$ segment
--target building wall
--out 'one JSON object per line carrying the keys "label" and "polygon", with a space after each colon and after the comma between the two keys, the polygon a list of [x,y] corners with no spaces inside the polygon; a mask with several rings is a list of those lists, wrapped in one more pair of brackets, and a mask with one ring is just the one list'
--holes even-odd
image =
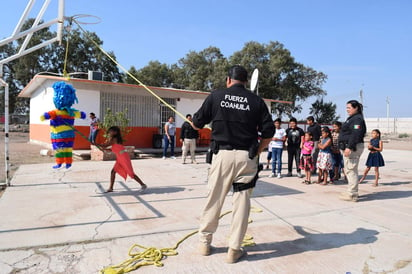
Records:
{"label": "building wall", "polygon": [[398,118],[388,117],[390,118],[384,117],[386,118],[366,118],[365,120],[367,127],[368,132],[369,132],[375,128],[380,130],[382,134],[401,134],[403,133],[412,134],[412,118]]}
{"label": "building wall", "polygon": [[129,119],[129,125],[136,127],[160,127],[160,120],[159,109],[160,109],[158,101],[155,97],[136,94],[129,94],[120,92],[110,91],[101,92],[101,98],[100,102],[101,110],[100,114],[102,119],[104,119],[104,115],[109,107],[113,113],[125,111],[127,108],[127,115]]}
{"label": "building wall", "polygon": [[[126,108],[130,121],[131,131],[129,135],[125,136],[126,141],[124,145],[129,145],[142,148],[149,147],[153,147],[154,136],[160,134],[160,105],[158,100],[154,96],[106,90],[102,91],[76,88],[76,93],[79,103],[72,106],[74,108],[86,112],[86,120],[78,119],[75,120],[75,128],[77,131],[73,149],[90,149],[90,144],[87,139],[89,132],[89,113],[93,111],[102,122],[105,113],[108,107],[114,112],[124,111]],[[53,98],[54,93],[52,85],[55,81],[49,80],[43,84],[43,86],[33,93],[30,100],[30,141],[51,147],[50,132],[49,121],[40,121],[40,116],[47,112],[55,109]],[[192,113],[199,108],[204,99],[193,99],[181,98],[176,106],[177,110],[185,115],[187,113]],[[201,130],[201,145],[208,145],[210,136],[209,130]],[[177,137],[180,137],[180,127],[184,120],[177,116],[177,127]],[[100,131],[97,138],[97,143],[104,143],[103,131]],[[181,143],[177,141],[176,145],[181,147]]]}
{"label": "building wall", "polygon": [[[179,98],[181,99],[177,101],[176,106],[179,111],[184,117],[188,114],[190,114],[193,116],[194,113],[199,109],[202,104],[204,100],[204,98],[199,99]],[[180,128],[184,121],[180,116],[176,115],[176,125]]]}
{"label": "building wall", "polygon": [[[40,116],[49,111],[56,109],[53,102],[54,91],[52,87],[48,87],[46,88],[40,89],[34,92],[30,100],[30,124],[49,124],[49,121],[40,121]],[[100,92],[93,90],[76,90],[76,94],[79,103],[73,104],[72,108],[82,111],[86,112],[86,119],[75,119],[75,125],[84,126],[89,126],[89,122],[88,113],[93,112],[98,116],[100,112]]]}

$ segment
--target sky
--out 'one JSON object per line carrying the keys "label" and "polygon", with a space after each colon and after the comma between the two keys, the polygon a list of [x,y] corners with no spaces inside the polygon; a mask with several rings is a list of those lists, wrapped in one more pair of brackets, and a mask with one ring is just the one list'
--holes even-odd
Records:
{"label": "sky", "polygon": [[[348,100],[356,99],[363,102],[365,118],[390,117],[412,117],[412,17],[409,13],[412,9],[412,0],[349,0],[343,1],[321,0],[257,0],[253,1],[235,0],[211,0],[207,1],[179,0],[155,0],[151,1],[131,0],[65,0],[65,17],[71,17],[79,14],[92,15],[80,19],[83,28],[96,33],[103,42],[104,49],[115,53],[118,62],[128,70],[132,65],[138,69],[155,60],[169,65],[176,63],[191,51],[200,51],[210,46],[218,47],[226,58],[230,57],[233,53],[242,49],[247,42],[254,41],[264,44],[274,41],[280,42],[289,50],[296,61],[327,75],[328,79],[322,87],[328,93],[324,98],[324,102],[334,102],[337,106],[337,113],[342,119],[347,117],[345,107]],[[1,0],[0,40],[11,35],[29,0]],[[43,18],[46,21],[56,17],[58,0],[52,0]],[[309,98],[304,104],[304,112],[294,115],[301,120],[308,116],[310,106],[318,98]],[[37,0],[29,17],[35,17],[45,1]]]}

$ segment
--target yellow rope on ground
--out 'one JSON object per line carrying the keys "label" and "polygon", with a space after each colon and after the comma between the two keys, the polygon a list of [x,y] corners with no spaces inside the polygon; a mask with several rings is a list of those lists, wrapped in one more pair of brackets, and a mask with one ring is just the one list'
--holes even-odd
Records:
{"label": "yellow rope on ground", "polygon": [[[128,254],[131,257],[119,264],[115,265],[109,266],[101,270],[100,273],[105,274],[121,274],[130,272],[139,268],[143,266],[152,265],[159,267],[161,267],[164,265],[161,261],[168,256],[174,256],[178,254],[176,250],[183,241],[194,235],[198,233],[198,230],[191,232],[178,241],[174,247],[167,248],[163,248],[159,249],[154,247],[147,247],[137,244],[133,244],[130,248]],[[256,244],[253,240],[253,237],[249,235],[245,235],[244,240],[243,238],[242,246],[252,246]],[[251,212],[259,213],[263,211],[258,208],[252,207],[250,211]],[[219,219],[228,214],[233,211],[226,211],[219,216]],[[140,248],[144,251],[139,251]],[[253,222],[250,219],[249,222]]]}

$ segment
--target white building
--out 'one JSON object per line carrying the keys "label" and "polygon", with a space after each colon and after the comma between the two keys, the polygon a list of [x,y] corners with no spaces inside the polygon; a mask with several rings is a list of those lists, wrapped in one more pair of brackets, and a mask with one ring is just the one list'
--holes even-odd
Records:
{"label": "white building", "polygon": [[[51,145],[49,121],[40,121],[40,116],[45,112],[55,109],[53,98],[54,92],[52,85],[58,81],[65,81],[70,84],[76,89],[76,93],[79,103],[71,107],[87,113],[86,120],[75,119],[75,128],[88,137],[89,132],[89,113],[93,112],[102,121],[108,107],[115,113],[126,109],[130,120],[131,133],[126,138],[126,144],[141,148],[150,147],[159,147],[159,141],[163,132],[163,126],[170,115],[175,117],[177,128],[177,136],[180,136],[180,127],[183,123],[183,119],[162,103],[142,86],[129,84],[80,79],[69,79],[51,76],[37,75],[30,82],[21,92],[18,96],[30,98],[30,141],[47,145]],[[148,87],[152,91],[173,107],[184,116],[192,114],[197,111],[209,93],[205,92],[175,89],[170,88]],[[90,144],[86,139],[76,134],[74,149],[90,149]],[[210,138],[210,129],[201,129],[200,134],[200,145],[208,145]],[[103,142],[102,131],[98,137],[97,142]],[[270,108],[270,102],[278,102],[274,100],[264,100]],[[177,140],[177,146],[182,145]]]}

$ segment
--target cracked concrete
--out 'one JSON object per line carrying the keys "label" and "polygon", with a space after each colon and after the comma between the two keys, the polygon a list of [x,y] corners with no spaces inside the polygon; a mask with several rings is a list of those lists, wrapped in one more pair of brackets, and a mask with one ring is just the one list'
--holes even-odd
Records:
{"label": "cracked concrete", "polygon": [[[128,250],[135,243],[149,247],[172,247],[187,234],[197,229],[200,213],[205,201],[208,165],[204,163],[196,165],[182,165],[180,160],[165,160],[155,158],[133,160],[134,169],[149,187],[145,194],[138,193],[139,186],[130,179],[124,182],[117,178],[114,193],[102,193],[107,188],[112,162],[75,161],[70,171],[50,171],[50,164],[24,165],[15,173],[12,183],[0,199],[0,273],[97,273],[106,266],[121,263],[128,258]],[[142,273],[349,273],[412,273],[412,174],[410,152],[406,151],[385,150],[384,155],[387,165],[381,169],[381,185],[377,188],[372,188],[373,170],[367,178],[367,183],[360,186],[361,200],[357,203],[338,201],[338,194],[347,187],[342,184],[325,186],[301,184],[297,177],[269,178],[270,170],[261,171],[257,187],[253,192],[252,206],[262,209],[262,213],[251,213],[252,222],[247,233],[253,236],[255,246],[246,247],[248,256],[237,264],[227,265],[225,261],[230,221],[229,214],[221,219],[219,228],[214,237],[214,252],[211,256],[203,257],[196,254],[197,235],[190,237],[179,246],[177,256],[171,256],[163,260],[164,267],[147,266],[136,270]],[[231,210],[231,197],[227,198],[223,211]],[[368,154],[363,153],[360,171]],[[199,162],[204,162],[204,155],[198,155]],[[265,162],[265,154],[260,157]]]}

